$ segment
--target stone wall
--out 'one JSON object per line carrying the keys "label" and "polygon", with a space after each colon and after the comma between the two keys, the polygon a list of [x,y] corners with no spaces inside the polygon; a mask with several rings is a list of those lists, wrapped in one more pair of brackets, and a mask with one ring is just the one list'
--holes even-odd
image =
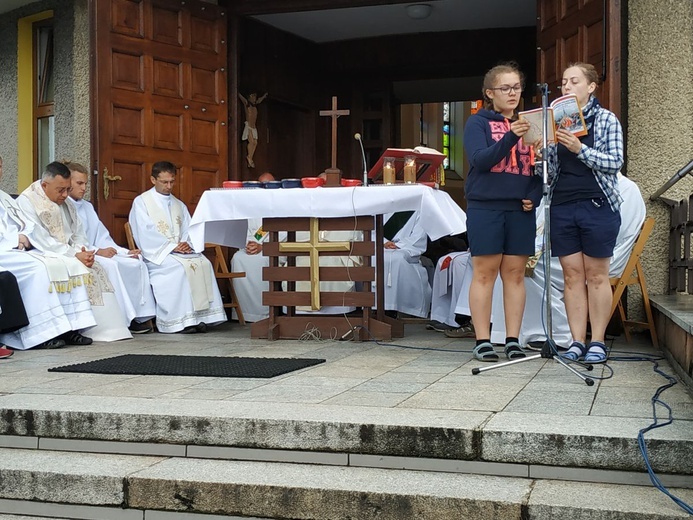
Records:
{"label": "stone wall", "polygon": [[[628,0],[627,5],[627,93],[625,97],[628,112],[626,136],[627,174],[639,185],[647,203],[647,213],[657,221],[642,258],[650,294],[666,294],[668,287],[668,238],[669,208],[661,201],[649,202],[649,196],[693,158],[693,29],[693,2],[689,0]],[[687,176],[666,192],[665,197],[675,200],[686,198],[693,192],[693,178]],[[629,315],[641,313],[641,298],[632,294]]]}
{"label": "stone wall", "polygon": [[90,109],[89,96],[90,92],[89,57],[89,21],[87,0],[43,0],[4,14],[0,17],[0,144],[0,155],[4,157],[3,169],[4,173],[0,188],[8,192],[17,192],[17,42],[17,23],[19,19],[47,10],[54,10],[55,135],[55,159],[69,158],[90,165]]}

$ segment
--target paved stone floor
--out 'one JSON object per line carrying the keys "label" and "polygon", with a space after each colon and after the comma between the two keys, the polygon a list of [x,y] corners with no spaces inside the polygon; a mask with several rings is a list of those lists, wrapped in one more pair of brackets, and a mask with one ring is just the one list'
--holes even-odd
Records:
{"label": "paved stone floor", "polygon": [[[53,350],[17,351],[10,359],[0,360],[0,394],[35,394],[161,398],[283,403],[303,403],[368,407],[537,413],[561,415],[642,418],[644,427],[652,413],[651,396],[666,380],[653,372],[651,362],[611,362],[613,377],[599,381],[591,388],[552,360],[537,359],[472,376],[471,368],[490,366],[472,359],[473,340],[452,340],[437,332],[426,330],[422,323],[406,324],[405,337],[390,345],[339,341],[328,339],[267,341],[250,339],[249,327],[227,322],[205,334],[183,335],[146,334],[125,341]],[[236,379],[232,378],[105,375],[47,372],[51,367],[109,357],[126,353],[185,354],[216,356],[318,357],[326,359],[326,363],[270,379]],[[672,407],[675,419],[693,420],[693,398],[684,384],[677,384],[661,396]],[[630,345],[621,337],[613,341],[613,356],[626,352],[658,354],[646,339],[637,336]],[[609,376],[609,369],[598,367],[589,375],[596,378]],[[664,359],[659,365],[670,375],[674,372]]]}

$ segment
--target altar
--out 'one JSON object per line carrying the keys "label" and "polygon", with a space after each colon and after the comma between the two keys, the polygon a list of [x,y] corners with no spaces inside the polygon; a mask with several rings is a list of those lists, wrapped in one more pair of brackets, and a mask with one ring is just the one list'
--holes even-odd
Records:
{"label": "altar", "polygon": [[[195,250],[199,252],[209,243],[240,248],[245,247],[248,218],[263,218],[263,228],[270,232],[269,247],[263,248],[263,254],[272,258],[262,277],[270,282],[270,293],[263,293],[263,304],[270,306],[270,319],[253,324],[251,331],[252,337],[295,338],[308,321],[322,330],[334,330],[339,337],[361,325],[360,339],[368,339],[368,333],[379,339],[390,339],[402,325],[383,316],[382,288],[374,281],[382,279],[382,215],[398,211],[420,211],[422,228],[432,240],[466,231],[466,215],[447,193],[422,185],[373,185],[366,187],[343,187],[304,189],[242,189],[210,190],[203,193],[189,226],[189,238]],[[278,267],[277,258],[281,253],[290,257],[309,253],[281,252],[275,238],[280,230],[289,232],[289,242],[298,230],[314,229],[336,230],[360,229],[364,234],[364,242],[355,243],[351,252],[329,252],[325,254],[360,254],[367,260],[362,270],[337,276],[333,267],[318,268],[334,279],[351,279],[357,274],[364,283],[366,292],[350,295],[348,299],[363,310],[362,316],[338,321],[334,317],[295,315],[295,305],[304,305],[322,296],[324,305],[332,304],[345,295],[323,294],[316,288],[317,264],[310,278],[314,289],[313,294],[291,292],[292,286],[300,269],[289,261],[289,267]],[[282,292],[278,284],[282,280],[289,281],[289,292]],[[370,253],[376,256],[375,274],[370,263]],[[281,317],[279,310],[288,304],[289,314]],[[377,308],[375,320],[369,318],[374,302]]]}

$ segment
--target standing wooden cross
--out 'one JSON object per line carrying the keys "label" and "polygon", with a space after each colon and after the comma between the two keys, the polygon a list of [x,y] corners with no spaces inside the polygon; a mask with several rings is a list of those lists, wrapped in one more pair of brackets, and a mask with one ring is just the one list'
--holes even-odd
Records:
{"label": "standing wooden cross", "polygon": [[319,113],[320,116],[327,116],[332,117],[332,144],[331,167],[333,170],[337,169],[337,118],[342,115],[350,115],[350,110],[337,110],[337,96],[332,96],[332,110],[321,110]]}
{"label": "standing wooden cross", "polygon": [[310,235],[309,242],[281,242],[279,245],[279,252],[309,252],[309,261],[311,292],[311,306],[312,310],[317,310],[321,309],[320,298],[319,259],[319,253],[322,251],[350,251],[351,247],[351,242],[320,242],[319,233],[319,218],[312,217],[310,220]]}

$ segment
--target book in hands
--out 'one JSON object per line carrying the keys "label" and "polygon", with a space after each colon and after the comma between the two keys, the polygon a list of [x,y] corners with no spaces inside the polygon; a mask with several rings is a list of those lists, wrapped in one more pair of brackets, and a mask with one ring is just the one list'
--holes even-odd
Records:
{"label": "book in hands", "polygon": [[[578,137],[588,134],[587,128],[576,94],[569,94],[560,97],[554,100],[547,109],[547,114],[548,120],[547,124],[548,130],[547,141],[556,143],[556,130],[561,129],[567,130]],[[523,119],[529,121],[531,126],[522,138],[524,144],[528,146],[533,144],[542,138],[542,108],[536,109],[519,112],[519,119]]]}

